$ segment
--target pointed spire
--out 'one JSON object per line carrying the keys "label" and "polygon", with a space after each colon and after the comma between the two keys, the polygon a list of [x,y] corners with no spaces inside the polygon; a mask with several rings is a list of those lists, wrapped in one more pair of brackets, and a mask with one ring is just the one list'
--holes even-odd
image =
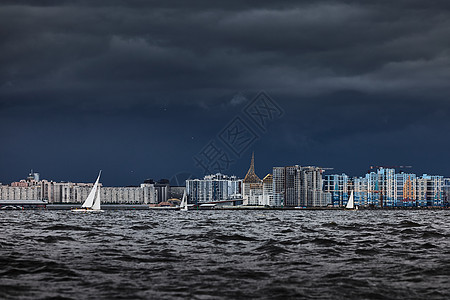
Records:
{"label": "pointed spire", "polygon": [[260,178],[256,175],[254,165],[254,151],[252,154],[251,164],[246,176],[245,177],[243,182],[248,183],[257,183],[261,182]]}
{"label": "pointed spire", "polygon": [[249,172],[255,173],[254,168],[254,150],[252,153],[251,165],[250,166]]}

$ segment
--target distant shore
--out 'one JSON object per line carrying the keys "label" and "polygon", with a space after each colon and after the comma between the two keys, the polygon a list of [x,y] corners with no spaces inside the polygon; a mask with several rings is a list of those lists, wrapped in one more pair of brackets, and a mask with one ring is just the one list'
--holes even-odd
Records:
{"label": "distant shore", "polygon": [[[315,210],[313,211],[324,210],[338,211],[346,209],[339,207],[275,207],[253,206],[221,206],[195,207],[189,207],[189,211],[198,210],[270,210]],[[179,207],[153,207],[143,204],[102,204],[102,210],[152,210],[156,211],[161,210],[167,211],[168,210],[179,210]],[[80,204],[46,204],[48,205],[37,207],[23,207],[19,206],[11,207],[4,207],[0,210],[68,210],[80,207]],[[361,207],[357,210],[445,210],[450,209],[449,207],[374,207]]]}

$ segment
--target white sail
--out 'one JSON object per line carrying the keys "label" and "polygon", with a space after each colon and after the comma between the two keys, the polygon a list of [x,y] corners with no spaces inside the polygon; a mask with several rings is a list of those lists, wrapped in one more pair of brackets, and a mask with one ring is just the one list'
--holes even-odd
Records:
{"label": "white sail", "polygon": [[93,210],[100,210],[101,208],[100,202],[101,204],[100,195],[100,188],[97,188],[97,192],[96,197],[94,203],[92,207]]}
{"label": "white sail", "polygon": [[88,196],[84,202],[82,206],[82,208],[90,208],[93,206],[95,198],[97,194],[97,190],[100,177],[101,173],[101,170],[96,181]]}
{"label": "white sail", "polygon": [[181,210],[183,211],[187,211],[188,209],[188,205],[187,200],[186,191],[185,189],[182,200],[180,204]]}
{"label": "white sail", "polygon": [[349,199],[345,208],[348,209],[354,209],[354,196],[353,191],[352,191]]}

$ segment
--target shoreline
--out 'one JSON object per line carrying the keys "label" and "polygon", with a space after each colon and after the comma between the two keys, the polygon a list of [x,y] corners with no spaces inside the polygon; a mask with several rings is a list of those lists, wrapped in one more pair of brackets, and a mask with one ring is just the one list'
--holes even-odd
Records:
{"label": "shoreline", "polygon": [[[333,211],[343,211],[347,209],[340,207],[274,207],[252,206],[227,206],[203,207],[190,207],[188,211],[209,210],[235,210],[252,211],[256,210],[261,211],[261,210],[292,211],[320,211],[324,210]],[[158,210],[167,211],[179,211],[180,207],[153,207],[143,204],[102,204],[102,210],[143,210],[160,211]],[[45,204],[47,205],[28,207],[19,204],[15,206],[3,207],[0,210],[69,210],[80,207],[80,204]],[[361,211],[370,210],[389,211],[396,210],[415,210],[419,211],[424,210],[449,210],[450,207],[372,207],[361,207],[357,210],[363,210]]]}

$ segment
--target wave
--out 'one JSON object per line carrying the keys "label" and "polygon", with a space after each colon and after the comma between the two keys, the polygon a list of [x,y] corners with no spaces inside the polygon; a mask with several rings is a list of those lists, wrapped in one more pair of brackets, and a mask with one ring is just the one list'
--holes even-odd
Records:
{"label": "wave", "polygon": [[291,252],[289,250],[278,245],[276,241],[272,240],[268,240],[270,241],[266,242],[261,246],[254,249],[254,251],[259,252],[273,256],[285,253]]}
{"label": "wave", "polygon": [[46,243],[56,243],[62,241],[74,241],[76,240],[71,237],[65,236],[44,236],[46,237],[36,239],[36,241]]}
{"label": "wave", "polygon": [[89,228],[73,225],[61,224],[58,224],[54,225],[43,228],[43,230],[58,231],[87,231],[91,230]]}
{"label": "wave", "polygon": [[407,220],[403,220],[405,221],[401,221],[398,225],[398,227],[404,228],[407,227],[420,227],[425,226],[425,225],[415,222]]}

